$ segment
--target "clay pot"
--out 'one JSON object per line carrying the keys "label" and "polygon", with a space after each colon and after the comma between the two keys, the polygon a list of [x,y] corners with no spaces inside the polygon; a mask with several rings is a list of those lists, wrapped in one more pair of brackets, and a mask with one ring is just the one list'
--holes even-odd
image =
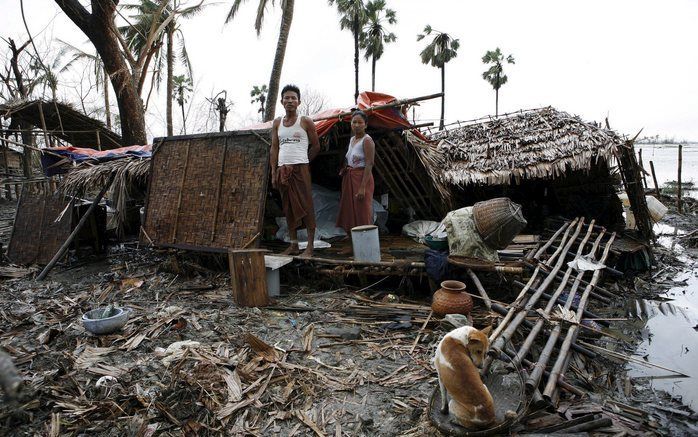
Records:
{"label": "clay pot", "polygon": [[465,291],[466,287],[463,282],[452,280],[448,280],[441,283],[441,288],[434,293],[431,306],[434,313],[442,316],[448,314],[462,314],[468,316],[473,306],[472,297]]}

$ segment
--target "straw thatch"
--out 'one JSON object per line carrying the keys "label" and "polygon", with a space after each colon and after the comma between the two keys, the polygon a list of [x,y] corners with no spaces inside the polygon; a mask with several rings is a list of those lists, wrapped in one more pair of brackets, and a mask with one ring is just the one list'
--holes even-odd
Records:
{"label": "straw thatch", "polygon": [[445,155],[437,150],[435,145],[423,140],[410,131],[405,131],[407,143],[413,147],[428,176],[434,187],[439,194],[439,201],[443,203],[446,211],[450,210],[452,206],[452,197],[450,189],[442,179],[440,173],[440,169],[445,168],[447,161]]}
{"label": "straw thatch", "polygon": [[[76,147],[98,148],[98,141],[102,150],[124,147],[122,139],[119,135],[106,128],[103,122],[83,114],[68,104],[52,101],[32,100],[34,101],[15,101],[0,105],[0,116],[5,118],[13,117],[41,129],[45,126],[48,133],[57,137]],[[43,113],[43,124],[41,117]]]}
{"label": "straw thatch", "polygon": [[587,170],[600,159],[608,159],[624,141],[617,133],[593,123],[586,122],[577,117],[550,107],[524,111],[493,118],[481,119],[459,124],[454,128],[430,135],[431,140],[438,141],[438,150],[443,153],[446,164],[441,168],[440,175],[443,181],[456,185],[464,186],[469,184],[506,185],[526,179],[556,178],[570,170]]}
{"label": "straw thatch", "polygon": [[110,161],[97,163],[85,162],[76,167],[68,173],[59,186],[61,192],[68,195],[82,197],[91,191],[98,190],[108,182],[112,174],[116,173],[111,189],[111,199],[116,212],[114,217],[118,234],[122,235],[125,222],[126,203],[131,194],[130,189],[135,186],[145,186],[150,168],[150,158],[122,158]]}

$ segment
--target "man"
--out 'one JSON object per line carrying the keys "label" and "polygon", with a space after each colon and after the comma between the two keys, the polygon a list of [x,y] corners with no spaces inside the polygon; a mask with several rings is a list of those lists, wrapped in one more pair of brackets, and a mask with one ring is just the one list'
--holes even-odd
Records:
{"label": "man", "polygon": [[306,116],[300,116],[297,112],[300,101],[300,89],[294,85],[286,85],[281,91],[281,102],[285,110],[285,116],[274,120],[272,128],[272,143],[270,157],[272,176],[272,186],[280,191],[282,199],[282,206],[288,225],[291,243],[288,249],[283,253],[295,255],[299,253],[297,229],[304,225],[308,234],[308,246],[301,256],[310,257],[313,253],[316,224],[313,203],[309,164],[320,151],[319,140],[313,120]]}

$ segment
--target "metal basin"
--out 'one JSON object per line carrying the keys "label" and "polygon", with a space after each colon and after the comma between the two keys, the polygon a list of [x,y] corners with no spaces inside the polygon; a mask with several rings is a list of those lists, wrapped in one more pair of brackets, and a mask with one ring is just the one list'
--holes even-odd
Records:
{"label": "metal basin", "polygon": [[[521,374],[515,371],[509,372],[501,361],[495,361],[490,370],[484,377],[483,381],[487,386],[494,400],[495,405],[496,421],[490,428],[477,430],[464,428],[451,420],[452,416],[440,412],[441,396],[438,384],[435,388],[430,400],[429,409],[429,417],[431,421],[445,436],[462,437],[475,437],[497,435],[509,435],[508,430],[523,414],[527,406],[523,380]],[[515,412],[518,417],[509,419],[504,416],[507,410]]]}
{"label": "metal basin", "polygon": [[105,306],[100,308],[94,309],[82,315],[82,322],[86,330],[97,335],[112,333],[122,328],[127,322],[133,309],[127,308],[113,308],[110,317],[100,318],[107,308]]}

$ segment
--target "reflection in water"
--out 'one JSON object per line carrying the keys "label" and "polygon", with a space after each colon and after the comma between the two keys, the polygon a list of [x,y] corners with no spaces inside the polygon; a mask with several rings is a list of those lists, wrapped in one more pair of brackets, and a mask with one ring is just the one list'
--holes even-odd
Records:
{"label": "reflection in water", "polygon": [[[647,321],[643,330],[643,341],[636,352],[636,356],[646,358],[649,362],[660,365],[688,374],[691,378],[676,378],[672,377],[653,379],[651,383],[653,387],[681,397],[684,403],[698,411],[698,358],[698,332],[694,327],[698,327],[698,273],[688,270],[674,280],[679,283],[683,282],[687,285],[672,288],[665,295],[673,301],[665,302],[640,300],[629,302],[627,309],[628,315]],[[629,363],[629,375],[633,377],[654,376],[664,376],[668,373],[660,369],[651,369]]]}

